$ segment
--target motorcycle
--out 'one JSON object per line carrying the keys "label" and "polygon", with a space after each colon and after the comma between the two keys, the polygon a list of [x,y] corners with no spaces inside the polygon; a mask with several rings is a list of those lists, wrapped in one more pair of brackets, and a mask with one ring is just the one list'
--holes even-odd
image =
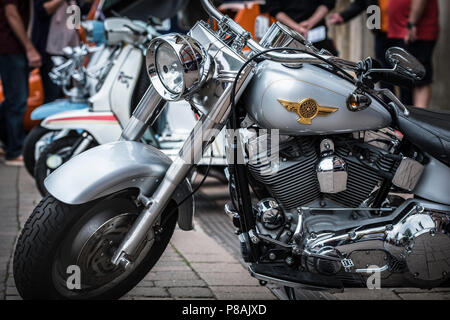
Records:
{"label": "motorcycle", "polygon": [[[357,63],[343,60],[315,48],[296,32],[279,23],[274,23],[258,44],[241,26],[222,14],[207,0],[201,0],[205,9],[217,24],[217,30],[200,20],[187,35],[172,34],[155,38],[149,45],[146,62],[151,83],[118,141],[93,148],[75,157],[52,173],[45,181],[49,193],[34,210],[19,237],[14,256],[14,280],[22,298],[69,299],[118,298],[135,286],[152,268],[166,248],[177,223],[181,230],[193,230],[194,191],[186,178],[221,129],[226,126],[230,201],[224,209],[233,216],[243,257],[248,264],[250,274],[263,282],[273,282],[289,288],[340,291],[352,287],[366,287],[368,278],[376,271],[380,274],[382,287],[407,287],[430,288],[444,285],[449,277],[450,219],[450,169],[449,114],[404,106],[390,90],[376,88],[375,84],[381,80],[398,85],[410,85],[413,80],[422,78],[425,70],[416,59],[400,48],[390,48],[386,54],[392,69],[382,69],[375,60],[368,58]],[[177,156],[172,161],[156,148],[138,142],[147,128],[156,120],[167,101],[187,100],[201,117]],[[82,276],[80,288],[67,287],[68,267],[77,266]],[[250,55],[241,54],[245,46],[251,49]]]}

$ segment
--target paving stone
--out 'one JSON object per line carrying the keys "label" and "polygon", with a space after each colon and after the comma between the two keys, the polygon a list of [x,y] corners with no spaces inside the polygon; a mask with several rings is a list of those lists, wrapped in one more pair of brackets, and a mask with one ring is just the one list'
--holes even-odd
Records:
{"label": "paving stone", "polygon": [[188,253],[182,255],[189,261],[193,263],[197,262],[200,263],[211,263],[215,262],[232,263],[236,261],[232,256],[227,253],[227,255],[218,254],[206,253]]}
{"label": "paving stone", "polygon": [[139,283],[137,286],[146,287],[154,287],[155,285],[154,281],[144,280],[140,282]]}
{"label": "paving stone", "polygon": [[134,289],[127,293],[127,296],[133,296],[152,297],[169,297],[169,295],[167,291],[163,288],[155,287],[135,287]]}
{"label": "paving stone", "polygon": [[15,287],[15,282],[13,277],[8,277],[7,282],[7,286],[10,287]]}
{"label": "paving stone", "polygon": [[157,265],[151,269],[153,270],[151,271],[160,272],[172,272],[187,271],[191,271],[192,269],[185,263],[181,265],[173,265],[169,264],[165,265]]}
{"label": "paving stone", "polygon": [[168,290],[171,296],[181,298],[212,298],[213,294],[209,288],[199,287],[172,287],[168,289]]}
{"label": "paving stone", "polygon": [[161,280],[190,280],[199,279],[199,277],[192,271],[179,271],[175,272],[151,272],[147,275],[145,279],[154,281]]}
{"label": "paving stone", "polygon": [[189,264],[192,268],[198,272],[216,272],[220,273],[237,272],[246,272],[246,269],[239,263],[208,263],[206,262],[204,263],[193,262]]}
{"label": "paving stone", "polygon": [[196,280],[165,280],[155,281],[155,286],[160,287],[193,287],[206,286],[206,284],[204,280],[198,279],[194,279]]}
{"label": "paving stone", "polygon": [[208,285],[213,286],[229,285],[242,286],[256,286],[260,283],[254,278],[244,271],[241,273],[217,273],[203,272],[199,272],[200,277],[205,280]]}
{"label": "paving stone", "polygon": [[6,293],[7,297],[9,295],[19,295],[18,291],[17,291],[16,287],[6,287]]}
{"label": "paving stone", "polygon": [[154,297],[130,296],[125,296],[119,299],[122,300],[174,300],[174,298],[170,297]]}

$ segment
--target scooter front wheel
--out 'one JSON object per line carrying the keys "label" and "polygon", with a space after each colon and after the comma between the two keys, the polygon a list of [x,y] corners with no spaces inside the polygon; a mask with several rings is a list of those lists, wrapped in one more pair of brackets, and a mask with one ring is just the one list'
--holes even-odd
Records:
{"label": "scooter front wheel", "polygon": [[55,136],[57,133],[38,125],[31,130],[28,134],[26,138],[24,143],[23,154],[25,167],[32,177],[34,174],[34,169],[36,161],[36,145],[40,140],[44,144],[51,141],[53,136]]}
{"label": "scooter front wheel", "polygon": [[45,197],[35,209],[24,226],[15,249],[13,270],[17,290],[24,299],[117,299],[133,288],[151,269],[159,259],[169,242],[174,230],[178,213],[170,203],[157,222],[158,226],[149,231],[149,238],[140,256],[134,259],[132,266],[126,269],[111,264],[110,259],[141,210],[136,204],[135,198],[136,194],[132,192],[122,192],[111,196],[80,205],[67,205],[50,196]]}
{"label": "scooter front wheel", "polygon": [[[48,193],[44,183],[45,178],[63,164],[72,158],[78,142],[83,139],[80,135],[67,136],[56,140],[47,145],[47,146],[41,153],[35,164],[34,175],[37,188],[43,197]],[[97,145],[96,141],[91,141],[84,151]]]}

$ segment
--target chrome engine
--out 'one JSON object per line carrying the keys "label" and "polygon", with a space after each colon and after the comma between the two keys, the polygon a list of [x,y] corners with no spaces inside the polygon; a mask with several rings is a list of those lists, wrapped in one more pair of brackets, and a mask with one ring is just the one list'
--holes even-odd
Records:
{"label": "chrome engine", "polygon": [[[281,144],[279,153],[280,161],[279,166],[274,174],[266,174],[270,165],[268,157],[256,157],[262,161],[253,161],[249,163],[249,170],[256,180],[266,186],[269,192],[287,211],[309,205],[318,200],[331,200],[338,206],[351,208],[361,206],[369,197],[375,188],[379,186],[386,176],[395,171],[399,161],[389,153],[389,149],[396,144],[396,140],[383,134],[383,138],[372,138],[383,142],[371,141],[369,137],[378,137],[381,133],[370,132],[362,134],[355,139],[354,135],[332,139],[319,139],[315,137],[307,137],[293,138]],[[259,138],[249,139],[249,145],[256,144]],[[261,154],[265,154],[265,150],[261,150]],[[324,148],[328,145],[329,149]]]}
{"label": "chrome engine", "polygon": [[[400,156],[394,152],[399,142],[393,134],[369,131],[350,135],[321,138],[311,137],[289,137],[280,144],[280,163],[275,169],[269,162],[274,157],[250,157],[248,168],[254,179],[266,188],[268,195],[254,206],[258,236],[267,244],[266,259],[272,262],[280,262],[292,269],[310,272],[327,276],[331,275],[349,285],[361,286],[372,272],[379,272],[382,276],[382,285],[386,287],[412,285],[422,287],[431,287],[445,281],[450,273],[450,207],[413,199],[399,201],[395,206],[391,202],[380,208],[372,208],[375,196],[385,180],[393,181],[395,177],[406,175],[402,168],[414,160]],[[248,149],[254,148],[253,144],[260,142],[261,136],[248,139]],[[405,192],[411,180],[406,179]]]}

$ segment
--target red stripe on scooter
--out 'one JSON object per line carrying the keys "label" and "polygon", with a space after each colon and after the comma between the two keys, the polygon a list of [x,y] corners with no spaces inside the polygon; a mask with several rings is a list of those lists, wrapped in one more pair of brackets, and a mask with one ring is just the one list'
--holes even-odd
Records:
{"label": "red stripe on scooter", "polygon": [[48,122],[67,121],[87,120],[102,121],[117,121],[117,120],[114,115],[106,115],[102,116],[85,116],[69,117],[53,119],[49,120]]}

